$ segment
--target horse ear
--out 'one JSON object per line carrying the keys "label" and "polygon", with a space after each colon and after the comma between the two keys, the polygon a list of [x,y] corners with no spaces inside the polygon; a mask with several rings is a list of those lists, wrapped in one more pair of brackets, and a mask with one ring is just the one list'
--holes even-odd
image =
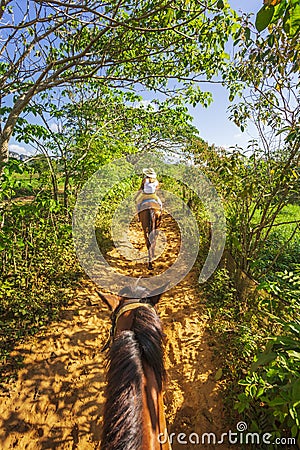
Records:
{"label": "horse ear", "polygon": [[118,306],[120,301],[122,298],[122,297],[117,295],[111,294],[105,294],[99,291],[96,291],[99,296],[102,300],[109,308],[112,311],[114,311],[117,307]]}
{"label": "horse ear", "polygon": [[165,285],[151,292],[149,296],[150,303],[154,306],[158,303],[162,294],[166,291],[169,284],[169,282],[168,281]]}

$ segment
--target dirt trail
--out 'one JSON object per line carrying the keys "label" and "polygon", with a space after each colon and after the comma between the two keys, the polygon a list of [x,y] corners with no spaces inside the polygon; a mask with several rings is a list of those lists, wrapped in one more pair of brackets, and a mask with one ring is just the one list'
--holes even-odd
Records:
{"label": "dirt trail", "polygon": [[[60,321],[54,324],[47,330],[19,347],[14,353],[25,355],[24,365],[19,372],[17,381],[10,382],[0,394],[0,449],[37,450],[84,450],[97,449],[99,445],[104,398],[103,394],[105,383],[105,357],[100,350],[107,338],[110,323],[108,310],[99,300],[95,284],[85,280],[74,296],[74,301],[62,312]],[[159,305],[159,313],[164,325],[166,337],[165,357],[168,376],[165,397],[166,413],[169,431],[177,435],[173,439],[173,450],[201,448],[208,449],[227,449],[226,445],[201,445],[201,433],[215,433],[219,437],[224,430],[223,404],[220,394],[220,382],[214,381],[218,366],[206,323],[205,302],[198,293],[196,272],[191,272],[179,285],[163,295]],[[165,250],[155,264],[155,275],[176,259],[179,241],[178,230],[170,217],[164,217],[162,228],[168,239]],[[114,248],[108,255],[124,273],[138,276],[147,274],[145,265],[127,262]],[[200,438],[200,445],[177,443],[178,433],[196,433]],[[132,229],[132,241],[138,249],[145,245],[139,224],[134,223]]]}

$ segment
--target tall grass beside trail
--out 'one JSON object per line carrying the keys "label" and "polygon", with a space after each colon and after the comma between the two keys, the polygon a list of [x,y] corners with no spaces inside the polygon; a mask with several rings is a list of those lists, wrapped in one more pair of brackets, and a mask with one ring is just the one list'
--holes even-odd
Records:
{"label": "tall grass beside trail", "polygon": [[276,220],[258,260],[252,262],[254,272],[265,272],[268,279],[273,279],[277,272],[292,271],[299,272],[300,268],[300,205],[296,204],[289,204],[281,211]]}
{"label": "tall grass beside trail", "polygon": [[[48,194],[44,193],[33,200],[13,200],[8,196],[2,200],[1,209],[0,248],[1,252],[0,263],[0,382],[12,376],[23,361],[10,357],[11,352],[17,343],[29,336],[34,334],[53,320],[58,318],[61,308],[67,305],[73,294],[76,283],[83,275],[78,265],[73,244],[71,219],[64,209],[60,205],[55,203]],[[17,195],[19,191],[15,189],[13,193]]]}
{"label": "tall grass beside trail", "polygon": [[[260,269],[267,269],[278,253],[277,258],[271,269],[258,280],[258,289],[262,289],[262,294],[241,299],[226,268],[219,268],[205,286],[207,300],[206,305],[210,317],[211,331],[214,337],[223,350],[223,366],[219,375],[223,383],[228,411],[228,419],[232,417],[232,411],[235,410],[233,424],[241,420],[247,422],[248,430],[262,434],[267,432],[272,434],[272,442],[281,440],[290,446],[274,444],[272,448],[299,448],[300,444],[300,319],[300,230],[293,234],[293,238],[285,245],[294,230],[295,223],[285,223],[300,220],[300,205],[293,204],[285,207],[275,223],[284,223],[273,228],[266,245],[262,251],[259,260],[252,262]],[[265,444],[261,444],[259,448],[262,450],[270,448]],[[284,251],[279,252],[284,245]]]}
{"label": "tall grass beside trail", "polygon": [[50,211],[46,208],[42,209],[33,203],[24,205],[14,205],[6,214],[5,223],[0,233],[0,239],[2,250],[0,265],[0,323],[1,327],[0,342],[0,360],[2,364],[2,376],[6,373],[5,363],[9,362],[8,356],[18,341],[37,332],[45,325],[57,318],[62,307],[66,305],[73,294],[74,284],[82,275],[77,264],[72,241],[71,226],[68,219],[57,211]]}

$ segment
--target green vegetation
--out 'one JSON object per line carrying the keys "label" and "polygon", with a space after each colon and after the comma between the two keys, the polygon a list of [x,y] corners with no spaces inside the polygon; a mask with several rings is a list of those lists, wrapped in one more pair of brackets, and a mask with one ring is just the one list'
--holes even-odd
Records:
{"label": "green vegetation", "polygon": [[[117,158],[149,150],[194,164],[206,174],[222,197],[227,221],[226,257],[204,288],[212,332],[224,353],[222,373],[228,409],[244,419],[253,431],[265,431],[297,439],[299,444],[300,390],[299,350],[300,346],[299,302],[300,294],[300,172],[299,79],[299,2],[295,0],[266,0],[254,23],[250,15],[238,16],[223,0],[169,2],[145,1],[99,3],[93,0],[65,5],[49,0],[46,8],[31,0],[18,4],[18,14],[14,14],[15,1],[4,2],[0,10],[0,25],[2,34],[0,72],[0,170],[1,174],[0,209],[0,358],[2,379],[10,375],[11,351],[19,340],[33,334],[59,316],[60,309],[67,304],[83,274],[77,264],[72,238],[72,213],[77,196],[84,184],[99,167]],[[244,132],[250,119],[257,127],[261,140],[249,142],[248,149],[235,148],[231,151],[210,146],[199,137],[188,111],[187,104],[208,106],[212,94],[201,90],[201,81],[217,81],[227,86],[231,103],[228,116]],[[112,215],[121,200],[138,187],[138,178],[133,177],[120,184],[107,195],[100,208],[96,225],[97,241],[106,250],[111,244],[109,226]],[[192,208],[198,221],[201,235],[199,265],[203,262],[209,242],[209,221],[202,205],[189,187],[164,176],[164,189],[170,189]],[[29,161],[21,163],[8,158],[8,142],[13,135],[17,141],[29,143],[39,153]],[[231,60],[225,49],[232,39],[235,54]],[[151,93],[152,102],[145,102],[140,92],[141,88]],[[241,288],[238,277],[242,272],[249,285]]]}
{"label": "green vegetation", "polygon": [[299,332],[300,292],[300,210],[297,202],[298,176],[294,171],[295,160],[291,163],[290,176],[284,176],[288,166],[277,155],[267,158],[265,152],[262,161],[255,157],[245,158],[238,150],[229,155],[216,149],[201,149],[202,158],[196,153],[199,163],[207,162],[204,168],[217,185],[220,193],[225,199],[228,229],[228,250],[248,281],[244,285],[237,283],[240,273],[236,271],[230,258],[211,278],[206,285],[207,306],[211,321],[211,328],[217,342],[222,345],[224,357],[223,374],[228,410],[237,410],[236,422],[242,416],[252,431],[261,432],[272,432],[274,437],[291,437],[299,440],[299,427],[300,407],[299,384],[300,373],[299,358],[300,339]]}
{"label": "green vegetation", "polygon": [[265,0],[264,5],[257,14],[255,23],[258,31],[263,31],[267,27],[277,23],[282,18],[284,32],[285,31],[288,36],[294,36],[299,32],[300,22],[299,18],[300,14],[300,6],[298,0]]}
{"label": "green vegetation", "polygon": [[[230,272],[224,267],[216,271],[205,287],[207,298],[207,305],[214,337],[223,349],[223,377],[226,381],[225,388],[228,411],[234,408],[237,412],[236,421],[240,420],[241,415],[253,432],[272,432],[273,437],[292,437],[299,441],[300,397],[299,385],[300,373],[300,324],[299,320],[300,306],[300,232],[294,233],[295,221],[299,221],[299,204],[290,204],[285,207],[278,216],[273,227],[256,260],[252,261],[253,274],[259,274],[255,295],[249,288],[242,292],[238,292]],[[253,289],[253,281],[249,280],[251,286]],[[280,223],[284,225],[275,226]]]}
{"label": "green vegetation", "polygon": [[300,395],[299,390],[300,368],[300,325],[299,321],[300,275],[288,271],[275,273],[272,281],[264,280],[258,287],[270,293],[261,295],[240,297],[226,268],[217,270],[206,286],[207,306],[211,321],[212,336],[222,348],[223,368],[223,379],[227,380],[224,387],[228,411],[236,410],[235,420],[239,421],[242,415],[250,430],[258,432],[272,432],[274,438],[287,436],[299,439]]}
{"label": "green vegetation", "polygon": [[[28,181],[28,172],[22,163],[11,161],[6,165],[2,178],[2,185],[1,198],[2,208],[0,218],[2,225],[0,230],[1,272],[0,297],[0,322],[1,326],[0,343],[0,380],[12,375],[17,362],[17,368],[20,363],[9,356],[16,343],[27,336],[34,334],[57,317],[62,306],[66,305],[74,293],[77,280],[83,276],[76,262],[73,246],[70,220],[61,205],[56,203],[47,192],[35,191]],[[12,199],[24,194],[25,190],[30,188],[31,197],[26,199]]]}

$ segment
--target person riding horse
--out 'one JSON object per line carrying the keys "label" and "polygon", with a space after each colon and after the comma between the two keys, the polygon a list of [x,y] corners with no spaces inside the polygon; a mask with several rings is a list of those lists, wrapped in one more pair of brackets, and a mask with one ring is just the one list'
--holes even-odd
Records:
{"label": "person riding horse", "polygon": [[158,190],[159,183],[157,179],[157,176],[153,168],[144,168],[143,171],[144,178],[143,178],[140,189],[136,195],[135,199],[137,207],[139,213],[143,204],[149,202],[147,201],[156,202],[160,206],[160,210],[162,210],[162,203],[160,199],[156,193],[157,188]]}
{"label": "person riding horse", "polygon": [[156,241],[158,234],[158,229],[161,223],[162,209],[162,203],[156,192],[159,184],[157,179],[157,175],[152,167],[143,169],[144,178],[140,189],[135,197],[137,207],[138,217],[143,229],[144,236],[148,252],[148,266],[149,270],[153,269],[152,261],[154,260]]}

